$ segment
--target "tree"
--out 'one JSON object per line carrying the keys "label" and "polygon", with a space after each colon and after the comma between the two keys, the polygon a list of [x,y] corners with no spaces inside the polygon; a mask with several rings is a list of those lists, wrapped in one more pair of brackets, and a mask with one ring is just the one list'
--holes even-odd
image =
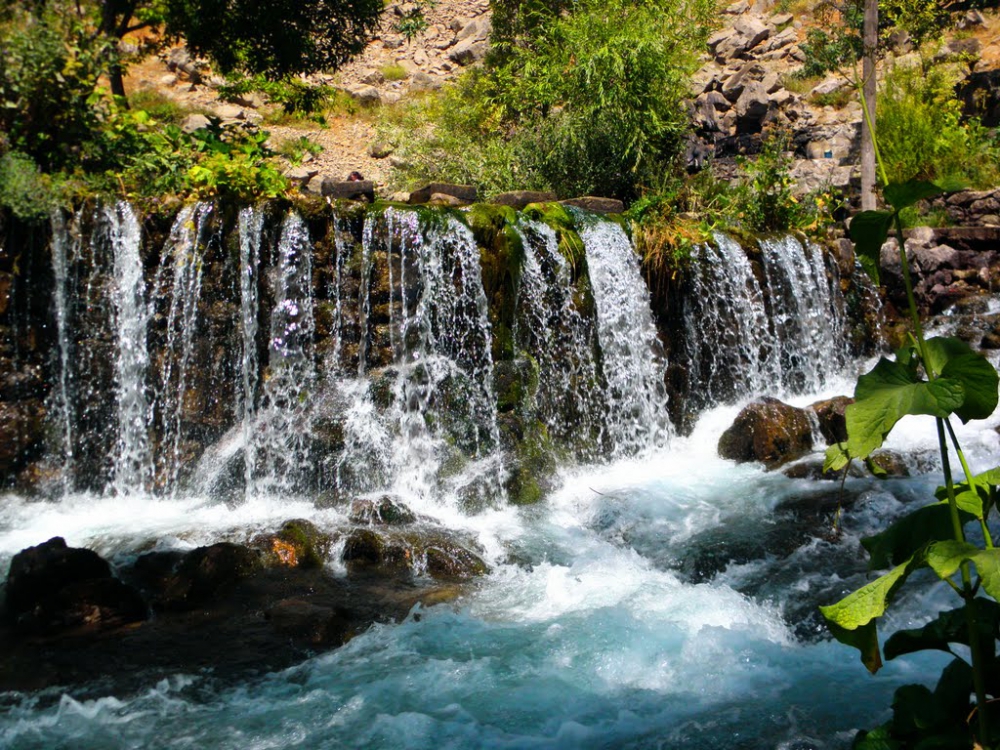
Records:
{"label": "tree", "polygon": [[[382,0],[181,0],[81,0],[72,3],[61,0],[34,0],[27,8],[37,18],[48,12],[75,14],[81,22],[93,29],[93,37],[117,42],[108,47],[107,71],[113,95],[124,96],[123,71],[125,63],[121,43],[128,34],[155,27],[162,32],[164,40],[184,38],[191,49],[212,59],[222,72],[242,71],[278,78],[292,74],[334,70],[362,51],[379,23],[383,5]],[[16,0],[3,0],[3,9],[9,14],[12,8],[24,4]]]}

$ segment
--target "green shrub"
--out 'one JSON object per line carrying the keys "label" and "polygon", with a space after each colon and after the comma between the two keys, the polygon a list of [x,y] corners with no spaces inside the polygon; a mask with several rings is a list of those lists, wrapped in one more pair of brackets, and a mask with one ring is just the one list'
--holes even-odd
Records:
{"label": "green shrub", "polygon": [[[542,8],[532,20],[518,15],[512,22],[518,42],[501,44],[485,68],[471,72],[436,105],[410,108],[409,129],[403,134],[394,115],[384,122],[384,137],[401,144],[399,155],[411,164],[404,174],[408,178],[468,179],[489,191],[519,187],[549,187],[561,194],[595,194],[634,199],[647,186],[655,182],[680,151],[688,125],[682,101],[687,74],[697,65],[697,53],[707,33],[715,2],[692,0],[684,6],[656,0],[640,3],[579,0],[568,13],[550,14]],[[430,127],[431,118],[420,119],[420,112],[442,115],[437,127]]]}
{"label": "green shrub", "polygon": [[396,81],[405,80],[409,75],[405,67],[397,63],[392,63],[384,66],[381,70],[382,74],[387,81]]}
{"label": "green shrub", "polygon": [[193,111],[189,108],[184,106],[153,88],[143,88],[134,92],[129,99],[130,108],[146,111],[155,121],[179,125]]}
{"label": "green shrub", "polygon": [[801,218],[801,211],[797,201],[792,194],[793,181],[789,171],[792,162],[785,152],[788,140],[779,134],[766,140],[757,160],[740,159],[740,165],[743,176],[737,187],[734,202],[737,217],[745,228],[755,232],[788,230],[797,226]]}
{"label": "green shrub", "polygon": [[296,165],[300,165],[307,154],[316,156],[323,151],[323,147],[319,144],[305,136],[286,139],[279,143],[277,149],[277,153]]}
{"label": "green shrub", "polygon": [[897,183],[911,179],[961,181],[975,186],[990,187],[1000,182],[1000,150],[977,120],[961,122],[961,103],[954,95],[955,78],[946,66],[896,66],[889,71],[880,88],[877,105],[877,130],[880,151],[889,179]]}
{"label": "green shrub", "polygon": [[46,219],[56,203],[50,178],[39,171],[38,167],[29,156],[14,151],[0,156],[0,206],[8,209],[18,218],[25,221],[40,221]]}

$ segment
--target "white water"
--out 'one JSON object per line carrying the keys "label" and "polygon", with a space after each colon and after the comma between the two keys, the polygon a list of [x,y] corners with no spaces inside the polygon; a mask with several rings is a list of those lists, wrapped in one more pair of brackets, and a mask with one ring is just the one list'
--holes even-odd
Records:
{"label": "white water", "polygon": [[[240,686],[218,686],[206,675],[176,675],[132,694],[78,699],[72,689],[53,705],[43,696],[5,696],[0,714],[0,746],[15,748],[367,747],[371,748],[509,747],[846,748],[855,729],[885,720],[893,688],[908,681],[928,681],[945,661],[930,654],[890,663],[876,678],[868,677],[851,650],[829,641],[801,642],[785,609],[793,598],[859,581],[863,567],[856,539],[902,511],[906,497],[934,486],[934,477],[885,484],[853,480],[864,499],[845,519],[845,537],[836,544],[809,538],[786,559],[794,585],[752,597],[738,591],[784,570],[767,558],[727,567],[713,581],[688,583],[667,564],[706,533],[737,522],[751,534],[766,533],[782,500],[821,491],[824,487],[718,459],[713,444],[737,408],[723,407],[706,413],[689,438],[674,438],[669,449],[646,457],[565,474],[562,489],[535,509],[506,508],[468,517],[442,503],[438,519],[479,535],[494,571],[457,603],[419,611],[401,624],[377,626],[336,651]],[[310,502],[253,498],[233,509],[206,497],[167,502],[155,498],[75,497],[50,505],[11,500],[0,509],[0,564],[26,545],[60,532],[71,545],[91,546],[120,560],[147,540],[183,548],[276,526],[289,517],[305,517],[330,530],[346,524],[338,510],[316,510]],[[963,438],[977,470],[996,457],[996,432],[965,427]],[[945,604],[949,593],[936,588],[924,600],[906,599],[887,629],[915,626],[925,616],[922,604]],[[917,449],[934,445],[933,431],[906,429],[896,446]]]}

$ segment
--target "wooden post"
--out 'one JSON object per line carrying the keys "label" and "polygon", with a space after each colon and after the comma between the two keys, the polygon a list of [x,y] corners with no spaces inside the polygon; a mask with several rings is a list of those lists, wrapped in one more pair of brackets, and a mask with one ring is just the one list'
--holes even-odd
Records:
{"label": "wooden post", "polygon": [[876,210],[875,186],[876,182],[876,162],[873,137],[872,133],[876,126],[876,76],[875,67],[878,33],[878,11],[877,0],[864,0],[863,53],[863,79],[862,94],[870,119],[870,125],[863,120],[861,134],[861,210]]}

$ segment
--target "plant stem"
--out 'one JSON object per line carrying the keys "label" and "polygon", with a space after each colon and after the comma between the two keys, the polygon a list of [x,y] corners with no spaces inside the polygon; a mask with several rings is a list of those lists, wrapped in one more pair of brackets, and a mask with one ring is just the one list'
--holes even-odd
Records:
{"label": "plant stem", "polygon": [[[966,479],[971,491],[978,494],[978,487],[973,474],[970,469],[953,428],[948,419],[944,419],[944,423],[963,469]],[[982,528],[986,548],[991,549],[995,547],[985,519],[986,514],[985,511],[979,520]]]}

